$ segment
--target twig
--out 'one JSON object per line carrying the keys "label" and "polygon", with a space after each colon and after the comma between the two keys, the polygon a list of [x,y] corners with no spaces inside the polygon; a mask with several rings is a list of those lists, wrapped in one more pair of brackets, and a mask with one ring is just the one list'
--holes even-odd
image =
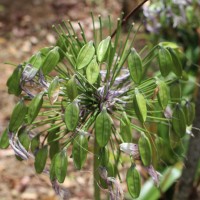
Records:
{"label": "twig", "polygon": [[[143,5],[143,4],[147,2],[149,0],[145,0],[142,2],[136,7],[128,14],[123,18],[121,25],[122,26],[127,23],[128,19],[140,9]],[[111,36],[112,39],[115,35],[117,31],[117,27],[113,32]]]}

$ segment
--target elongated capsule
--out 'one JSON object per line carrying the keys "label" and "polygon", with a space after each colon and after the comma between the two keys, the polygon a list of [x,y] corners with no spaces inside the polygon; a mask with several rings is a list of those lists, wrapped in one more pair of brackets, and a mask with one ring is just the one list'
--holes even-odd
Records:
{"label": "elongated capsule", "polygon": [[158,101],[159,103],[163,110],[164,109],[165,109],[168,104],[170,94],[169,96],[169,89],[165,82],[160,80],[158,82],[157,80],[158,91],[157,95]]}
{"label": "elongated capsule", "polygon": [[135,94],[133,102],[136,115],[139,120],[143,123],[146,121],[147,113],[146,101],[144,97],[139,91],[136,87],[135,92]]}
{"label": "elongated capsule", "polygon": [[13,72],[12,74],[8,79],[6,84],[8,88],[8,92],[9,94],[13,94],[17,96],[19,96],[21,94],[22,90],[20,85],[21,75],[22,77],[22,72],[23,70],[21,65],[19,65]]}
{"label": "elongated capsule", "polygon": [[27,112],[27,108],[26,105],[25,105],[23,100],[20,100],[16,105],[12,113],[10,120],[9,127],[9,131],[14,132],[16,132],[18,129],[23,123]]}
{"label": "elongated capsule", "polygon": [[186,123],[188,126],[192,125],[193,121],[195,117],[195,104],[192,102],[187,101],[184,107],[184,111],[186,122]]}
{"label": "elongated capsule", "polygon": [[65,113],[65,115],[64,116],[66,125],[68,130],[70,131],[74,131],[76,128],[78,124],[79,116],[79,107],[77,103],[75,102],[70,103],[66,108]]}
{"label": "elongated capsule", "polygon": [[159,50],[158,51],[158,56],[159,68],[162,76],[166,77],[170,72],[171,70],[171,66],[173,65],[171,56],[168,50],[167,49],[160,46]]}
{"label": "elongated capsule", "polygon": [[142,62],[140,57],[139,55],[133,47],[131,50],[131,52],[128,57],[128,66],[130,74],[132,79],[135,83],[139,84],[141,80],[143,72],[142,66]]}
{"label": "elongated capsule", "polygon": [[186,123],[185,116],[183,110],[180,105],[181,104],[177,104],[175,107],[175,108],[172,115],[172,126],[174,131],[177,137],[178,136],[180,138],[181,138],[185,135],[186,131]]}
{"label": "elongated capsule", "polygon": [[141,180],[139,172],[137,170],[133,164],[128,170],[126,176],[126,180],[129,193],[130,194],[132,198],[136,198],[139,197],[141,188]]}
{"label": "elongated capsule", "polygon": [[87,140],[86,136],[82,135],[79,135],[74,139],[73,144],[72,154],[75,167],[79,170],[82,168],[86,160],[88,151],[88,138]]}
{"label": "elongated capsule", "polygon": [[42,106],[43,102],[43,98],[44,92],[40,92],[42,93],[37,94],[32,100],[29,106],[28,107],[28,111],[27,115],[28,123],[30,124],[34,121],[38,114]]}
{"label": "elongated capsule", "polygon": [[100,42],[97,49],[97,58],[100,63],[106,60],[106,58],[107,58],[110,45],[111,38],[109,35],[108,37]]}
{"label": "elongated capsule", "polygon": [[99,114],[96,119],[95,124],[95,134],[96,140],[99,146],[102,147],[106,146],[106,145],[108,142],[110,138],[111,134],[111,121],[109,116],[106,110],[106,108],[103,108],[103,109]]}
{"label": "elongated capsule", "polygon": [[148,138],[148,137],[145,136],[143,132],[140,138],[138,143],[139,147],[139,151],[142,162],[144,166],[150,166],[152,161],[152,151],[151,144]]}
{"label": "elongated capsule", "polygon": [[35,157],[35,161],[34,163],[35,169],[37,173],[42,173],[44,169],[47,159],[48,155],[48,146],[44,146],[44,147],[40,149],[37,153]]}
{"label": "elongated capsule", "polygon": [[94,57],[87,67],[86,72],[86,76],[89,83],[94,84],[97,80],[100,72],[100,68],[96,60],[96,57]]}
{"label": "elongated capsule", "polygon": [[79,53],[76,61],[76,65],[77,69],[81,69],[85,67],[89,64],[93,57],[95,53],[95,49],[93,45],[93,42],[91,41],[89,42],[82,47]]}
{"label": "elongated capsule", "polygon": [[126,114],[127,113],[123,113],[122,117],[120,121],[120,134],[123,140],[123,142],[131,142],[132,140],[132,131],[131,126],[130,122],[131,123]]}
{"label": "elongated capsule", "polygon": [[46,57],[43,62],[42,65],[41,69],[42,69],[44,75],[46,75],[50,73],[55,67],[59,62],[60,58],[59,49],[59,47],[55,47],[51,50],[50,50],[46,56]]}
{"label": "elongated capsule", "polygon": [[53,158],[52,162],[54,162],[55,177],[56,177],[59,183],[63,183],[65,179],[67,172],[68,159],[67,158],[66,152],[63,151],[59,152],[59,153],[55,155],[55,161]]}

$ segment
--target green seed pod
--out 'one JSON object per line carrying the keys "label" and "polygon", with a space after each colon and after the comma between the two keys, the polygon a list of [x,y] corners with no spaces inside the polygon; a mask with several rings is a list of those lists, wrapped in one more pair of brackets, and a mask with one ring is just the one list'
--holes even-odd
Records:
{"label": "green seed pod", "polygon": [[18,132],[18,138],[23,147],[28,151],[30,146],[30,142],[31,142],[29,137],[28,132],[25,128],[26,127],[22,127]]}
{"label": "green seed pod", "polygon": [[60,136],[61,135],[57,134],[60,130],[60,128],[58,128],[60,127],[54,127],[56,126],[57,125],[53,124],[51,126],[52,129],[53,127],[55,128],[48,132],[48,136],[47,139],[49,146],[50,144],[49,152],[49,156],[51,160],[53,159],[56,154],[60,151],[60,145],[58,139]]}
{"label": "green seed pod", "polygon": [[87,140],[86,136],[82,135],[79,135],[74,139],[73,144],[72,154],[75,167],[79,170],[82,168],[86,160],[88,151],[88,138]]}
{"label": "green seed pod", "polygon": [[144,97],[139,91],[136,87],[135,89],[135,94],[133,102],[136,115],[139,120],[143,123],[146,121],[147,113],[146,101]]}
{"label": "green seed pod", "polygon": [[165,109],[168,104],[169,98],[169,89],[165,82],[160,80],[158,82],[157,80],[157,85],[159,90],[157,94],[158,101],[163,110]]}
{"label": "green seed pod", "polygon": [[82,47],[79,53],[77,58],[76,65],[77,69],[81,69],[85,67],[89,64],[93,57],[95,53],[95,47],[94,49],[93,42],[91,41],[89,42]]}
{"label": "green seed pod", "polygon": [[180,102],[180,101],[182,97],[181,86],[179,82],[180,81],[177,81],[175,82],[170,85],[170,94],[171,100],[176,102]]}
{"label": "green seed pod", "polygon": [[143,132],[140,138],[138,143],[139,147],[140,156],[143,164],[145,166],[150,166],[152,161],[152,151],[151,144],[148,138],[148,137],[145,136]]}
{"label": "green seed pod", "polygon": [[56,48],[55,46],[52,50],[51,49],[48,53],[45,59],[42,64],[42,68],[41,68],[43,72],[44,75],[46,75],[50,73],[59,62],[60,58],[59,49],[60,48],[56,46]]}
{"label": "green seed pod", "polygon": [[37,153],[35,157],[35,160],[34,165],[37,173],[42,173],[45,167],[45,165],[47,160],[48,154],[48,146],[44,146],[44,147],[40,149]]}
{"label": "green seed pod", "polygon": [[78,124],[79,116],[79,107],[77,103],[75,102],[73,102],[68,105],[67,106],[65,112],[65,122],[68,130],[70,131],[74,131],[76,128]]}
{"label": "green seed pod", "polygon": [[99,62],[101,63],[107,59],[105,58],[107,58],[110,45],[111,38],[109,35],[108,37],[100,42],[97,49],[97,57]]}
{"label": "green seed pod", "polygon": [[100,68],[96,60],[96,56],[89,64],[87,67],[86,71],[86,75],[87,79],[90,84],[94,84],[97,80],[100,72]]}
{"label": "green seed pod", "polygon": [[130,121],[127,116],[125,112],[124,112],[120,121],[120,134],[123,140],[123,142],[131,142],[132,140],[132,130]]}
{"label": "green seed pod", "polygon": [[95,134],[96,140],[100,148],[101,147],[105,147],[108,142],[110,138],[111,134],[111,122],[110,117],[107,112],[105,107],[104,109],[103,107],[103,109],[99,114],[96,119],[95,124]]}
{"label": "green seed pod", "polygon": [[55,77],[50,84],[49,88],[48,89],[48,96],[51,104],[54,104],[57,100],[59,95],[60,87],[59,81],[59,77]]}
{"label": "green seed pod", "polygon": [[109,152],[107,147],[102,147],[104,148],[101,148],[100,152],[101,158],[100,156],[101,161],[101,165],[105,167],[107,167],[109,162]]}
{"label": "green seed pod", "polygon": [[36,135],[36,136],[32,138],[31,143],[31,150],[34,155],[39,149],[40,143],[40,135]]}
{"label": "green seed pod", "polygon": [[72,102],[76,97],[77,97],[78,93],[77,87],[74,75],[73,77],[70,77],[72,78],[68,80],[70,81],[68,81],[66,86],[67,90],[67,95]]}
{"label": "green seed pod", "polygon": [[9,94],[13,94],[17,96],[19,96],[21,94],[22,90],[20,85],[20,81],[22,74],[22,70],[23,70],[21,65],[19,65],[13,72],[11,76],[8,79],[6,84],[8,88],[8,92]]}
{"label": "green seed pod", "polygon": [[163,154],[164,154],[166,149],[165,148],[165,144],[164,140],[160,137],[156,137],[155,141],[156,149],[157,153],[159,158],[161,158]]}
{"label": "green seed pod", "polygon": [[30,124],[34,121],[38,114],[42,106],[43,102],[43,98],[44,92],[40,92],[42,93],[37,94],[32,100],[29,106],[28,107],[27,120],[28,118],[28,124]]}
{"label": "green seed pod", "polygon": [[184,107],[184,111],[186,122],[186,123],[188,126],[192,125],[193,121],[195,117],[195,104],[192,102],[187,101]]}
{"label": "green seed pod", "polygon": [[129,193],[130,194],[132,198],[136,198],[139,197],[141,188],[141,180],[139,172],[137,170],[133,164],[128,170],[126,176],[126,180]]}
{"label": "green seed pod", "polygon": [[142,66],[142,62],[140,57],[139,55],[133,47],[131,50],[131,52],[128,57],[128,66],[130,73],[130,75],[133,81],[137,84],[139,84],[141,80],[143,72]]}
{"label": "green seed pod", "polygon": [[52,159],[51,161],[50,168],[50,180],[52,180],[52,181],[56,179],[55,170],[55,162],[57,153]]}
{"label": "green seed pod", "polygon": [[170,72],[171,70],[171,66],[173,65],[171,56],[168,50],[162,47],[160,47],[160,49],[158,51],[158,59],[160,71],[162,76],[166,77]]}
{"label": "green seed pod", "polygon": [[173,72],[179,77],[183,76],[182,75],[182,65],[180,59],[177,54],[177,53],[174,49],[170,48],[166,48],[168,49],[172,59],[172,63],[173,63],[171,66]]}
{"label": "green seed pod", "polygon": [[9,127],[9,131],[14,132],[16,132],[18,129],[23,123],[27,112],[27,108],[23,101],[24,100],[20,100],[16,105],[12,113],[10,120]]}
{"label": "green seed pod", "polygon": [[66,152],[62,151],[60,152],[56,155],[55,156],[54,166],[55,170],[55,175],[59,183],[63,183],[65,179],[67,171],[68,160],[67,157]]}
{"label": "green seed pod", "polygon": [[8,129],[7,127],[3,132],[0,138],[0,149],[4,149],[8,148],[9,144]]}
{"label": "green seed pod", "polygon": [[186,131],[186,123],[185,116],[183,110],[179,104],[177,104],[173,112],[172,119],[172,126],[174,131],[179,138],[181,138],[185,135]]}

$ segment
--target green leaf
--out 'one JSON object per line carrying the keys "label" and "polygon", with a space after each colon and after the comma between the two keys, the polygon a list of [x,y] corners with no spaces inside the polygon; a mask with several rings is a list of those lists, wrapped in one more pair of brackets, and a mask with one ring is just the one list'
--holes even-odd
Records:
{"label": "green leaf", "polygon": [[136,115],[139,120],[143,123],[146,121],[147,113],[146,101],[144,97],[139,91],[136,87],[135,90],[135,94],[133,102],[135,110]]}
{"label": "green leaf", "polygon": [[56,177],[59,183],[63,183],[65,179],[67,171],[68,160],[67,159],[66,152],[62,151],[60,152],[56,155],[55,156],[55,165],[54,163],[55,173]]}
{"label": "green leaf", "polygon": [[7,127],[3,132],[0,138],[0,149],[4,149],[8,148],[9,144],[8,129]]}
{"label": "green leaf", "polygon": [[11,76],[8,79],[6,84],[8,88],[8,92],[9,94],[13,94],[17,96],[19,96],[21,94],[22,90],[20,85],[20,81],[22,74],[22,70],[23,70],[21,65],[19,65],[13,72]]}
{"label": "green leaf", "polygon": [[48,89],[48,96],[51,104],[53,105],[57,100],[59,95],[60,87],[59,81],[59,77],[55,77],[50,84],[49,88]]}
{"label": "green leaf", "polygon": [[76,128],[78,124],[79,116],[79,107],[77,103],[75,102],[73,102],[67,105],[69,106],[66,107],[65,114],[65,122],[68,130],[70,131],[74,131]]}
{"label": "green leaf", "polygon": [[14,132],[16,132],[18,129],[23,123],[27,112],[27,108],[26,105],[25,105],[23,100],[20,100],[16,105],[12,113],[10,120],[9,127],[9,131]]}
{"label": "green leaf", "polygon": [[68,81],[66,86],[67,90],[67,95],[70,99],[72,101],[77,97],[78,93],[77,85],[75,80],[75,76],[72,76],[70,80],[69,78],[69,81]]}
{"label": "green leaf", "polygon": [[179,138],[183,138],[181,137],[185,136],[186,130],[186,123],[185,116],[183,110],[179,104],[178,103],[175,107],[175,108],[172,115],[172,126],[174,131]]}
{"label": "green leaf", "polygon": [[132,48],[130,53],[128,57],[128,66],[130,74],[130,75],[132,79],[135,83],[139,84],[141,80],[143,72],[142,66],[142,62],[141,59],[139,55],[134,48]]}
{"label": "green leaf", "polygon": [[86,160],[88,151],[88,138],[87,140],[86,136],[82,135],[79,135],[74,139],[73,144],[72,154],[75,167],[79,170],[82,168]]}
{"label": "green leaf", "polygon": [[141,188],[141,180],[139,172],[137,170],[133,164],[128,170],[126,175],[126,179],[128,190],[132,198],[136,198],[139,197]]}
{"label": "green leaf", "polygon": [[60,58],[59,49],[59,47],[54,47],[53,49],[49,51],[45,59],[42,64],[42,68],[41,68],[43,72],[44,75],[46,75],[50,73],[59,62]]}
{"label": "green leaf", "polygon": [[27,119],[28,119],[28,123],[30,124],[34,121],[38,114],[42,106],[43,102],[43,98],[44,92],[40,92],[42,93],[37,94],[32,100],[28,108]]}
{"label": "green leaf", "polygon": [[107,112],[105,107],[104,109],[103,107],[103,109],[99,114],[96,119],[95,124],[95,134],[96,140],[99,146],[102,147],[106,146],[106,145],[108,142],[110,138],[111,134],[111,122],[110,117]]}
{"label": "green leaf", "polygon": [[45,167],[46,161],[47,161],[48,153],[48,146],[44,146],[44,147],[40,149],[37,153],[35,157],[35,161],[34,165],[37,173],[42,173]]}
{"label": "green leaf", "polygon": [[143,164],[145,166],[150,166],[152,161],[152,150],[151,145],[149,140],[144,134],[143,132],[140,138],[138,143],[139,147],[140,156]]}
{"label": "green leaf", "polygon": [[93,42],[91,41],[89,42],[82,47],[79,53],[77,58],[76,65],[77,69],[81,69],[85,67],[89,64],[93,57],[95,52],[95,47],[94,49]]}
{"label": "green leaf", "polygon": [[170,72],[171,70],[171,66],[173,65],[171,56],[169,52],[166,48],[160,47],[160,49],[158,51],[158,59],[160,71],[162,76],[166,77]]}
{"label": "green leaf", "polygon": [[87,67],[86,71],[86,75],[87,79],[90,84],[94,84],[97,80],[100,72],[100,68],[96,60],[96,56],[89,64]]}
{"label": "green leaf", "polygon": [[108,55],[108,51],[110,46],[111,37],[109,35],[108,37],[100,42],[97,49],[97,56],[98,60],[100,63],[106,60],[106,59]]}

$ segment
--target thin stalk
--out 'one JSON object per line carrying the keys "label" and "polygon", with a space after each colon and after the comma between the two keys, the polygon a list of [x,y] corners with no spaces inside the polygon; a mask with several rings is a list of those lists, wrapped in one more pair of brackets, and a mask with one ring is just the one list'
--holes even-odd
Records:
{"label": "thin stalk", "polygon": [[100,180],[100,176],[99,175],[98,170],[100,163],[99,155],[100,151],[100,149],[95,139],[94,144],[94,148],[93,163],[93,175],[94,181],[93,179],[94,189],[94,200],[101,200],[100,195],[100,190],[98,184]]}

